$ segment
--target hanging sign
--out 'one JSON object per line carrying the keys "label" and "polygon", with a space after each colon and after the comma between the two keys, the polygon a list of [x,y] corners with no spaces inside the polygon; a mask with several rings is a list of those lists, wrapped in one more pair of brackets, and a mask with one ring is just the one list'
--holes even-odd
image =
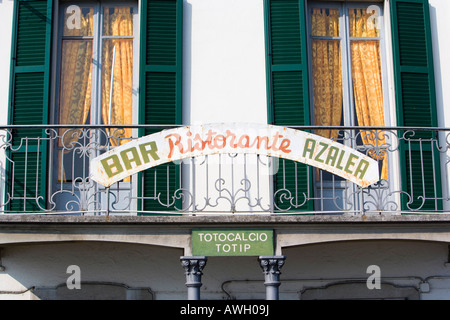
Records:
{"label": "hanging sign", "polygon": [[269,125],[241,123],[215,124],[188,126],[165,130],[137,139],[113,149],[93,159],[90,166],[90,175],[92,179],[107,187],[133,174],[158,165],[173,161],[194,157],[223,153],[251,153],[286,159],[304,163],[330,172],[349,180],[362,187],[366,187],[379,181],[379,170],[377,161],[349,147],[317,135],[285,127]]}
{"label": "hanging sign", "polygon": [[214,229],[210,230],[192,230],[192,252],[193,256],[271,256],[274,254],[274,243],[273,230],[267,230],[251,229],[247,230],[237,229]]}

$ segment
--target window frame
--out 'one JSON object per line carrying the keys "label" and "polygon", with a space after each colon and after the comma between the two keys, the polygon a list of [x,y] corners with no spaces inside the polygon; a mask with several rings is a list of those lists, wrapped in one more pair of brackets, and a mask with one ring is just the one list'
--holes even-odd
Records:
{"label": "window frame", "polygon": [[[139,82],[139,41],[140,37],[139,30],[139,5],[137,0],[129,0],[122,2],[116,0],[110,1],[85,1],[80,0],[74,1],[69,1],[61,0],[57,10],[56,22],[58,27],[55,33],[56,52],[54,52],[55,60],[55,74],[53,86],[55,91],[54,96],[54,102],[51,109],[52,122],[58,124],[59,114],[60,92],[60,74],[62,50],[63,28],[63,22],[64,10],[69,4],[83,4],[83,6],[92,6],[94,10],[93,49],[93,55],[94,59],[98,59],[99,63],[93,63],[92,82],[92,104],[91,109],[95,108],[95,114],[91,114],[89,123],[93,125],[100,124],[101,120],[101,98],[99,95],[101,92],[101,73],[102,69],[100,65],[102,60],[101,43],[105,36],[102,34],[103,24],[101,23],[103,14],[102,9],[106,6],[110,5],[119,6],[132,6],[134,11],[133,18],[133,95],[132,103],[133,113],[133,123],[138,123],[139,115],[139,108],[138,104],[139,98],[139,92],[138,88]],[[107,37],[112,38],[112,36]]]}
{"label": "window frame", "polygon": [[379,26],[379,37],[375,38],[362,38],[369,39],[379,40],[381,57],[380,58],[382,77],[383,99],[385,122],[386,127],[392,125],[392,120],[390,115],[389,96],[389,76],[386,39],[384,3],[375,1],[371,2],[346,2],[339,0],[320,1],[314,0],[305,0],[306,4],[306,22],[308,62],[309,86],[311,123],[314,125],[314,103],[312,74],[313,76],[312,64],[311,39],[312,41],[311,28],[311,18],[310,11],[313,7],[322,8],[332,8],[339,9],[339,26],[341,45],[343,96],[343,125],[347,127],[351,126],[355,126],[356,120],[353,95],[353,89],[351,75],[351,64],[350,43],[351,39],[349,31],[349,21],[348,8],[364,9],[371,5],[377,5],[380,9],[378,24]]}
{"label": "window frame", "polygon": [[[357,119],[354,100],[352,77],[350,44],[354,37],[350,37],[349,14],[349,9],[364,9],[375,4],[380,10],[378,19],[379,37],[361,38],[378,40],[380,48],[381,77],[382,83],[385,127],[389,127],[395,122],[391,115],[396,112],[395,104],[391,104],[390,95],[392,94],[390,86],[390,71],[393,67],[388,55],[389,46],[387,45],[388,33],[386,29],[385,3],[380,1],[354,2],[346,2],[339,0],[320,1],[316,0],[304,0],[306,8],[305,13],[307,40],[308,72],[310,120],[314,126],[314,100],[313,89],[312,51],[311,12],[312,8],[328,8],[339,9],[339,30],[342,70],[343,107],[341,124],[345,127],[356,127],[351,132],[351,138],[341,142],[352,148],[357,148],[357,142],[354,138],[358,133]],[[345,209],[348,205],[358,210],[360,205],[358,187],[346,180],[327,173],[324,176],[321,170],[318,177],[314,169],[312,182],[316,209],[326,210],[326,190],[331,190],[333,197],[342,190],[341,206]],[[397,156],[393,152],[388,158],[389,178],[384,182],[391,191],[399,184],[400,174],[397,174]],[[336,203],[331,205],[337,207]]]}
{"label": "window frame", "polygon": [[[350,3],[355,6],[359,5],[365,8],[372,4],[380,6],[381,12],[380,30],[385,33],[381,39],[382,73],[385,119],[385,123],[388,140],[385,147],[389,149],[388,165],[390,174],[386,184],[386,179],[363,192],[357,190],[361,196],[378,189],[389,194],[389,203],[396,205],[403,210],[409,210],[408,196],[409,188],[414,182],[409,183],[407,179],[409,173],[404,165],[408,159],[407,152],[418,148],[418,142],[411,145],[402,137],[405,132],[401,130],[401,126],[422,127],[434,127],[438,122],[436,117],[437,113],[430,21],[429,0],[358,0]],[[273,54],[272,37],[271,5],[272,1],[264,0],[265,19],[266,53],[267,108],[269,123],[275,123],[274,118],[276,104],[274,97],[274,87],[272,59]],[[302,50],[299,58],[302,64],[302,71],[306,69],[311,75],[310,27],[308,11],[311,3],[319,2],[323,5],[330,4],[338,5],[344,0],[298,0],[299,7],[297,12],[299,18]],[[415,119],[405,120],[405,112],[409,112],[414,102],[409,99],[406,103],[404,95],[408,96],[404,89],[402,81],[403,76],[410,76],[409,88],[413,87],[413,81],[420,81],[421,87],[420,92],[430,96],[419,104],[421,112],[430,117],[430,123],[414,124]],[[301,109],[304,114],[309,113],[312,109],[312,101],[308,100],[312,90],[309,75],[303,83],[300,94],[306,107]],[[400,41],[409,46],[417,46],[421,56],[412,60],[409,56],[407,61],[402,61],[403,50],[409,50],[400,46]],[[446,190],[444,181],[440,182],[440,174],[436,173],[436,180],[435,196],[438,207],[442,207],[442,190]],[[420,32],[423,38],[411,37],[409,30],[408,18],[412,12],[420,22],[411,21],[415,25],[414,32]],[[442,158],[434,157],[434,167],[444,172],[445,162]],[[315,184],[311,175],[308,179],[308,190],[314,195]],[[315,200],[315,210],[320,210],[317,205],[320,200],[311,198],[308,192],[308,200]],[[276,67],[289,72],[287,64]],[[309,126],[310,116],[300,125]],[[419,190],[422,188],[420,177],[417,181]],[[304,50],[304,42],[308,42],[308,48]],[[290,10],[291,15],[295,15],[294,10]]]}
{"label": "window frame", "polygon": [[[70,5],[81,5],[84,7],[94,7],[94,13],[93,17],[94,23],[92,39],[93,57],[93,65],[91,83],[91,109],[87,125],[93,126],[102,124],[101,115],[102,66],[101,68],[102,56],[101,48],[104,37],[103,32],[103,8],[110,6],[129,6],[133,8],[133,47],[132,106],[132,124],[139,124],[139,83],[140,61],[139,57],[140,35],[140,9],[139,0],[128,0],[123,2],[115,0],[109,1],[55,0],[53,34],[52,41],[54,45],[54,49],[52,52],[53,61],[52,68],[53,79],[51,83],[52,96],[49,119],[54,124],[59,124],[59,115],[61,80],[62,43],[64,38],[63,32],[64,16],[64,10]],[[75,193],[79,192],[74,187],[75,179],[64,182],[58,181],[58,174],[55,174],[54,170],[49,170],[47,174],[49,185],[47,189],[50,202],[56,192],[66,190]],[[121,182],[115,187],[111,189],[111,192],[115,192],[129,193],[129,199],[136,198],[138,181],[136,175],[131,178],[131,182]],[[52,139],[48,150],[49,156],[50,168],[57,166],[58,162],[58,155],[60,151]],[[106,188],[98,184],[89,192],[93,195]],[[138,129],[132,128],[132,137],[138,137]],[[98,149],[91,157],[97,156],[100,152]],[[89,180],[88,173],[84,172],[83,176]],[[131,202],[131,211],[135,210],[133,202]],[[79,161],[88,161],[88,158]],[[99,202],[103,202],[103,195],[102,198]],[[97,58],[98,63],[94,63]],[[109,39],[113,36],[107,36]]]}

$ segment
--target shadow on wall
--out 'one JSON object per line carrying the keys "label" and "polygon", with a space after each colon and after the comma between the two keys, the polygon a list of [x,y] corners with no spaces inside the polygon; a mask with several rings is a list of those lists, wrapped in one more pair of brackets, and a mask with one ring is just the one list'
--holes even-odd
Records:
{"label": "shadow on wall", "polygon": [[179,260],[183,253],[183,249],[138,244],[124,243],[79,241],[75,242],[45,243],[9,245],[2,248],[1,265],[5,267],[4,271],[0,273],[0,299],[30,299],[53,300],[145,300],[170,298],[181,299],[186,298],[185,276]]}
{"label": "shadow on wall", "polygon": [[127,287],[127,285],[118,283],[94,282],[81,282],[79,288],[69,289],[66,283],[63,283],[51,288],[39,287],[33,289],[32,293],[42,300],[153,300],[155,295],[150,288]]}
{"label": "shadow on wall", "polygon": [[[434,74],[435,80],[436,100],[438,120],[438,127],[446,127],[446,119],[444,102],[443,85],[442,69],[441,58],[441,50],[439,41],[438,36],[439,27],[437,23],[438,20],[437,15],[437,9],[431,4],[429,5],[430,17],[430,23],[432,36],[436,36],[436,38],[432,40],[433,54]],[[450,160],[450,157],[448,153],[441,153],[441,160],[442,164],[447,164],[443,170],[443,172],[448,172],[448,164]],[[448,183],[443,183],[443,197],[450,195],[450,192]],[[447,141],[447,137],[446,137],[444,132],[442,132],[440,137],[441,141]],[[444,206],[449,205],[447,201],[444,201]],[[444,210],[448,210],[450,208],[444,208]]]}

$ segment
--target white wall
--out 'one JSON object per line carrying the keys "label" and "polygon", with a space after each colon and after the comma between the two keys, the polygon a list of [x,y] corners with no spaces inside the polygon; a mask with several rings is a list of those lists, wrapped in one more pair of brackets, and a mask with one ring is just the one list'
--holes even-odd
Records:
{"label": "white wall", "polygon": [[[186,108],[184,123],[194,123],[237,121],[267,123],[264,27],[263,0],[184,0],[184,51],[183,61],[184,87],[183,104]],[[7,124],[6,118],[8,107],[11,37],[13,0],[0,0],[0,20],[1,25],[0,40],[3,45],[0,51],[0,124]]]}
{"label": "white wall", "polygon": [[[184,41],[183,64],[184,84],[183,105],[187,108],[184,119],[185,124],[194,123],[236,121],[246,121],[267,123],[266,83],[264,48],[264,20],[262,0],[184,0]],[[447,16],[450,11],[450,0],[429,0],[430,4],[431,26],[433,42],[437,103],[439,111],[439,126],[450,127],[450,109],[444,106],[450,99],[450,91],[444,89],[450,87],[450,60],[445,58],[450,56],[450,43],[447,39],[450,28]]]}
{"label": "white wall", "polygon": [[223,122],[246,122],[267,123],[264,26],[263,0],[184,0],[184,31],[183,73],[184,86],[183,102],[184,124],[192,124]]}
{"label": "white wall", "polygon": [[[182,250],[177,249],[135,244],[99,242],[63,242],[4,246],[2,252],[1,263],[6,269],[0,273],[0,299],[38,299],[60,294],[88,294],[94,290],[88,283],[99,285],[124,284],[130,292],[147,288],[151,290],[155,299],[187,299],[186,279],[179,258],[183,254]],[[450,268],[447,263],[448,255],[448,244],[428,241],[359,241],[327,243],[286,248],[282,251],[287,258],[281,272],[280,298],[284,300],[291,299],[298,299],[310,289],[327,288],[327,285],[339,283],[360,283],[364,289],[366,281],[371,274],[367,273],[367,268],[371,265],[380,266],[381,290],[385,290],[389,283],[417,290],[421,299],[450,299]],[[201,294],[201,299],[265,299],[264,276],[256,257],[209,257],[203,272]],[[75,289],[61,293],[66,287],[66,282],[73,273],[68,273],[67,268],[72,265],[76,265],[80,267],[81,292]],[[113,294],[112,288],[99,288],[103,295]],[[424,280],[430,289],[423,292],[418,289]],[[366,294],[377,294],[376,290],[371,292],[366,288]],[[31,292],[26,290],[35,287]]]}
{"label": "white wall", "polygon": [[[183,60],[184,88],[183,105],[187,108],[184,120],[185,124],[194,123],[236,121],[267,123],[266,83],[265,68],[264,27],[263,0],[184,0],[184,55]],[[7,124],[6,116],[8,108],[10,56],[13,0],[0,0],[0,20],[1,25],[0,40],[3,45],[0,51],[0,124]]]}
{"label": "white wall", "polygon": [[[266,82],[264,18],[263,0],[185,0],[183,10],[184,15],[183,28],[183,124],[221,123],[226,122],[246,122],[267,124],[267,105]],[[189,188],[196,198],[196,202],[201,208],[207,195],[215,199],[218,195],[215,191],[215,182],[218,177],[219,161],[217,157],[209,157],[209,162],[216,165],[208,167],[208,173],[203,170],[206,166],[198,166],[195,173],[196,185]],[[252,189],[246,194],[252,199],[257,198],[256,173],[256,160],[248,156],[247,176],[252,182]],[[270,208],[269,175],[261,178],[259,194],[263,199],[264,207]],[[222,187],[232,191],[231,166],[227,169],[222,167],[225,183]],[[230,203],[223,198],[218,207],[210,208],[215,211],[219,210],[230,211]],[[240,167],[235,166],[234,171],[242,170],[244,159],[240,157],[232,160]],[[184,182],[186,187],[190,184],[189,179],[193,179],[193,175],[189,176],[185,170]],[[239,210],[251,210],[244,199]],[[241,188],[241,175],[234,186],[235,190]],[[223,157],[220,162],[231,163],[231,159]],[[241,197],[245,193],[239,192],[234,196]],[[207,178],[209,182],[209,189],[205,188]],[[262,166],[265,173],[269,170]]]}
{"label": "white wall", "polygon": [[[450,11],[450,1],[446,0],[429,0],[430,6],[431,29],[433,46],[433,54],[435,78],[436,90],[436,99],[438,114],[438,126],[443,127],[450,128],[450,110],[449,106],[450,100],[450,93],[448,89],[450,86],[450,60],[447,58],[450,57],[450,43],[448,37],[450,30],[450,26],[448,22],[448,14]],[[442,173],[448,177],[449,175],[448,169],[449,169],[447,157],[450,156],[450,152],[441,156],[442,169]],[[443,179],[443,192],[444,197],[450,195],[450,179]],[[448,143],[447,133],[441,135],[441,139]],[[450,204],[446,200],[444,203],[446,210],[450,210]]]}
{"label": "white wall", "polygon": [[450,86],[450,61],[448,58],[450,55],[450,43],[448,40],[450,30],[450,26],[448,22],[448,14],[450,11],[450,1],[446,0],[429,0],[430,6],[431,28],[433,44],[433,53],[436,87],[436,97],[439,113],[439,117],[438,121],[440,126],[445,127],[450,127],[450,110],[447,106],[450,101],[450,93],[448,89]]}
{"label": "white wall", "polygon": [[[263,4],[261,0],[184,0],[184,50],[183,63],[184,85],[183,102],[185,109],[183,121],[187,124],[192,123],[240,121],[267,123]],[[105,243],[57,243],[49,244],[6,246],[0,261],[7,269],[0,273],[0,291],[20,291],[35,286],[53,287],[65,282],[68,276],[66,270],[69,265],[80,264],[83,281],[112,282],[122,283],[132,287],[149,287],[156,292],[156,298],[186,298],[186,293],[184,273],[179,263],[180,250],[148,246]],[[338,243],[289,248],[282,251],[288,257],[282,271],[281,298],[298,298],[298,291],[308,286],[323,286],[325,282],[312,280],[326,277],[332,279],[362,279],[367,276],[366,269],[369,265],[375,264],[381,266],[382,276],[397,284],[408,281],[408,285],[417,286],[421,279],[429,278],[430,292],[422,293],[422,298],[450,299],[450,269],[446,263],[448,258],[448,246],[444,243],[425,242],[389,241]],[[238,297],[263,299],[264,295],[263,275],[255,258],[210,258],[204,272],[202,298],[228,298],[221,289],[223,284],[228,281],[227,290]],[[450,0],[430,0],[439,125],[450,128],[450,108],[446,107],[450,100],[450,60],[450,43],[447,39],[450,29],[446,16],[450,9]],[[0,0],[1,42],[5,44],[0,52],[0,124],[6,124],[9,84],[10,44],[13,0]],[[0,298],[33,298],[30,291],[23,294],[13,295],[0,294]]]}

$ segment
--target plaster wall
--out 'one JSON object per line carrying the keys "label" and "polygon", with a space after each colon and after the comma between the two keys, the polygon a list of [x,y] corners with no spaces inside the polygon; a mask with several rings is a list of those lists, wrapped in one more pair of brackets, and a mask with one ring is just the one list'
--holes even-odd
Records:
{"label": "plaster wall", "polygon": [[[438,126],[448,128],[450,125],[450,109],[448,105],[450,102],[450,93],[446,88],[450,88],[450,61],[446,57],[450,57],[450,44],[448,40],[448,34],[450,30],[448,23],[448,14],[450,11],[450,2],[445,0],[429,0],[429,4],[431,23],[431,28],[433,48],[433,57],[435,78],[436,90],[436,100],[438,115]],[[442,173],[448,177],[448,163],[447,159],[450,154],[448,152],[441,154]],[[443,193],[448,195],[450,188],[450,181],[443,180]],[[448,137],[444,134],[440,134],[443,141],[448,141]],[[449,202],[444,202],[448,211]]]}
{"label": "plaster wall", "polygon": [[[3,248],[1,262],[6,269],[0,273],[0,299],[42,299],[82,297],[91,297],[96,290],[97,296],[126,299],[141,298],[152,299],[186,299],[185,275],[179,260],[183,250],[156,246],[93,242],[68,242],[43,244],[11,245]],[[294,247],[283,250],[286,262],[281,271],[280,299],[307,299],[314,290],[322,289],[321,294],[325,299],[334,286],[342,283],[359,284],[368,296],[377,294],[388,298],[395,289],[402,299],[400,288],[414,293],[420,299],[450,299],[450,269],[447,264],[448,246],[444,243],[417,241],[386,241],[382,240],[327,243]],[[264,277],[256,257],[210,257],[203,272],[201,294],[201,299],[265,299]],[[379,266],[381,274],[381,289],[368,290],[366,285],[367,279],[372,275],[366,271],[370,265]],[[72,265],[80,266],[81,289],[67,290],[66,282],[72,274],[67,272],[67,268]]]}

